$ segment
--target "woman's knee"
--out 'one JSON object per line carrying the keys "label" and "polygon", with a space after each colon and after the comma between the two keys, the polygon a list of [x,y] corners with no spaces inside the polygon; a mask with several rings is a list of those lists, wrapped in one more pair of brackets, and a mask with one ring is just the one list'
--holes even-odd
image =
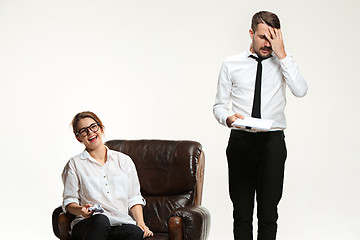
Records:
{"label": "woman's knee", "polygon": [[143,238],[144,233],[142,229],[136,225],[130,224],[125,224],[123,225],[123,229],[127,234],[125,235],[129,236],[125,239],[128,240],[142,240]]}
{"label": "woman's knee", "polygon": [[72,234],[74,239],[91,239],[96,240],[107,239],[109,233],[111,229],[109,220],[107,216],[100,214],[96,214],[98,215],[94,215],[89,218],[83,220],[78,223],[73,227]]}
{"label": "woman's knee", "polygon": [[134,232],[134,239],[139,239],[139,240],[143,239],[144,234],[143,230],[139,227],[135,226],[138,228],[136,229],[135,227]]}
{"label": "woman's knee", "polygon": [[89,220],[91,223],[90,222],[90,227],[102,227],[110,230],[110,222],[107,216],[106,216],[102,214],[95,214],[97,215],[93,215]]}
{"label": "woman's knee", "polygon": [[129,240],[142,240],[143,238],[144,233],[141,228],[136,225],[130,224],[123,224],[122,226],[114,227],[113,228],[109,236],[109,240],[112,240],[119,239],[119,236],[123,237],[120,239]]}

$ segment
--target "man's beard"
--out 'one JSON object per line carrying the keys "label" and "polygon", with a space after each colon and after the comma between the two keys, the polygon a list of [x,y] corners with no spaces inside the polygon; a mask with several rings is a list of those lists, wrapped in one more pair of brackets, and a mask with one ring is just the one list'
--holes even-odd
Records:
{"label": "man's beard", "polygon": [[[271,55],[272,51],[272,48],[270,47],[263,47],[261,48],[257,51],[254,52],[259,56],[264,58],[265,57],[269,57],[267,56]],[[266,55],[261,54],[260,50],[261,51],[262,50],[267,50],[268,52],[268,54]]]}

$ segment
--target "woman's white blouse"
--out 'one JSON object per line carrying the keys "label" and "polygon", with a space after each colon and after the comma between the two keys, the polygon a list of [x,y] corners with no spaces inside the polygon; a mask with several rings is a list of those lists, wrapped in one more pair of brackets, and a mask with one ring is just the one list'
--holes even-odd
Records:
{"label": "woman's white blouse", "polygon": [[[100,204],[106,212],[102,213],[108,217],[112,226],[124,224],[137,224],[130,216],[129,211],[131,207],[138,204],[145,205],[145,201],[141,195],[140,190],[140,186],[135,166],[130,157],[124,154],[107,148],[107,161],[103,166],[94,159],[90,155],[86,150],[82,153],[70,159],[66,165],[62,174],[62,179],[64,184],[63,201],[63,209],[66,213],[66,206],[71,203],[76,203],[80,205],[88,204],[92,205],[96,204]],[[71,227],[84,218],[78,215],[72,223]]]}

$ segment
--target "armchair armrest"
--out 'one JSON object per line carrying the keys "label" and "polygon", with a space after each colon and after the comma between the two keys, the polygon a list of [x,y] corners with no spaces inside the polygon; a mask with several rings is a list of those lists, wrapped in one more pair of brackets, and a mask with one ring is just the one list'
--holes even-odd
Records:
{"label": "armchair armrest", "polygon": [[60,236],[60,240],[67,240],[71,239],[70,234],[70,225],[75,216],[69,213],[64,213],[64,212],[60,214],[58,218],[58,224]]}
{"label": "armchair armrest", "polygon": [[[210,226],[210,214],[208,210],[204,207],[200,205],[192,205],[181,208],[175,209],[170,215],[169,227],[170,239],[179,239],[190,240],[194,239],[201,240],[205,240],[208,238]],[[172,238],[172,232],[177,231],[173,228],[178,228],[182,226],[182,233],[178,233],[177,235],[183,235],[183,238]]]}
{"label": "armchair armrest", "polygon": [[53,230],[55,235],[62,240],[67,240],[71,239],[69,232],[70,230],[70,225],[75,216],[69,213],[64,213],[61,206],[60,206],[54,210],[52,216],[52,222]]}

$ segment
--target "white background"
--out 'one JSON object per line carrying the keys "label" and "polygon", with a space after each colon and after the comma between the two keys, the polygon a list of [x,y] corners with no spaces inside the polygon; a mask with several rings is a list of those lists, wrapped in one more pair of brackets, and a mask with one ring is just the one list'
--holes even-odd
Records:
{"label": "white background", "polygon": [[78,111],[91,110],[99,115],[106,127],[106,139],[186,139],[199,141],[203,146],[206,156],[206,166],[203,205],[210,210],[212,218],[210,240],[232,239],[232,208],[227,189],[227,165],[225,153],[229,130],[217,123],[212,113],[219,69],[224,58],[246,50],[250,43],[248,32],[252,15],[259,10],[269,10],[277,13],[281,20],[286,49],[295,57],[309,86],[308,95],[302,99],[294,98],[288,89],[287,126],[286,135],[288,154],[283,198],[279,206],[278,240],[359,240],[360,189],[358,156],[359,144],[359,75],[359,14],[360,4],[358,0],[328,1],[250,1],[230,0],[206,1],[184,0],[180,1],[160,0],[145,1],[133,0],[74,1],[64,0],[0,0],[0,94],[1,198],[0,239],[56,239],[52,232],[51,219],[52,210],[61,204],[62,184],[60,176],[64,165],[69,158],[81,152],[83,148],[74,138],[69,125],[72,118]]}

